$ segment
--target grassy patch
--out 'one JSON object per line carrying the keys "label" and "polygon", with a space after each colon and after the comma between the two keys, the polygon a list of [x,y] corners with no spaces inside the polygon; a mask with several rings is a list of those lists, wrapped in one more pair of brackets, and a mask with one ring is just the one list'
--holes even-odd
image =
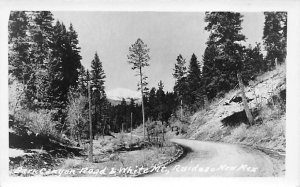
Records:
{"label": "grassy patch", "polygon": [[[108,177],[117,176],[130,176],[128,172],[122,172],[122,169],[130,168],[132,170],[137,169],[142,167],[145,168],[150,168],[156,164],[165,162],[171,158],[176,154],[176,147],[172,144],[166,144],[163,148],[155,147],[149,147],[141,150],[131,151],[118,152],[99,154],[94,156],[95,163],[91,163],[84,159],[72,158],[74,159],[67,159],[62,166],[63,169],[68,170],[72,169],[76,169],[76,173],[71,175],[72,176],[84,176],[97,177],[104,176]],[[93,173],[92,171],[98,171],[105,170],[105,172],[101,174],[96,172]],[[84,172],[86,168],[92,172]],[[71,176],[69,174],[64,174],[62,176]],[[111,171],[116,171],[115,173]]]}

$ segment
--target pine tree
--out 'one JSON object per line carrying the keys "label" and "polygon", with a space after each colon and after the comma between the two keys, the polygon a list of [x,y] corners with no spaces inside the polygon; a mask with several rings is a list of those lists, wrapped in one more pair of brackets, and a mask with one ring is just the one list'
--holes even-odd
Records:
{"label": "pine tree", "polygon": [[266,12],[264,13],[265,17],[265,24],[263,33],[263,37],[265,48],[267,52],[267,56],[266,57],[268,69],[272,69],[275,65],[275,58],[280,63],[284,62],[286,56],[287,26],[287,13],[285,12]]}
{"label": "pine tree", "polygon": [[79,71],[82,66],[80,61],[81,57],[79,54],[78,40],[77,35],[71,24],[69,28],[69,32],[66,28],[64,24],[57,21],[53,29],[53,42],[52,47],[51,60],[49,65],[50,83],[49,95],[51,96],[51,103],[55,103],[55,107],[63,108],[66,106],[67,100],[67,95],[69,91],[70,87],[77,87],[79,74]]}
{"label": "pine tree", "polygon": [[92,67],[91,74],[91,83],[94,91],[92,95],[92,99],[94,104],[94,112],[93,116],[94,122],[98,128],[99,129],[104,129],[105,127],[105,121],[104,116],[106,112],[106,110],[105,112],[106,107],[105,103],[106,99],[105,87],[104,84],[106,76],[103,69],[102,63],[99,58],[97,51],[94,56],[94,58],[91,63],[91,69]]}
{"label": "pine tree", "polygon": [[[78,80],[78,71],[81,65],[80,62],[81,57],[79,56],[77,47],[74,47],[78,41],[74,42],[73,32],[68,31],[63,23],[62,23],[57,26],[61,27],[58,29],[59,33],[58,34],[59,38],[57,43],[58,45],[54,47],[57,47],[59,51],[58,57],[60,64],[59,66],[61,67],[60,71],[62,74],[62,78],[61,83],[59,87],[60,87],[61,96],[62,96],[66,95],[68,92],[70,87],[73,86],[77,86],[76,84]],[[63,97],[62,99],[63,103],[66,99]]]}
{"label": "pine tree", "polygon": [[78,84],[78,90],[81,94],[86,95],[87,95],[87,84],[86,80],[88,80],[86,76],[86,71],[84,67],[84,66],[81,65],[80,70],[79,68]]}
{"label": "pine tree", "polygon": [[11,11],[10,14],[9,19],[8,30],[9,36],[8,34],[9,43],[11,43],[15,40],[19,38],[25,38],[26,36],[26,31],[28,31],[28,21],[29,23],[28,17],[25,12],[26,11]]}
{"label": "pine tree", "polygon": [[50,102],[48,96],[48,91],[50,88],[50,73],[48,67],[49,61],[50,63],[51,48],[53,41],[52,35],[53,31],[53,21],[54,19],[52,13],[49,11],[37,11],[32,13],[32,23],[30,27],[30,31],[33,43],[32,48],[35,54],[32,60],[34,64],[36,93],[36,98],[38,102],[39,107],[46,107],[50,108]]}
{"label": "pine tree", "polygon": [[165,106],[166,108],[164,117],[164,121],[167,122],[168,122],[169,118],[170,118],[173,112],[174,114],[177,106],[176,99],[176,94],[172,92],[166,92],[165,97]]}
{"label": "pine tree", "polygon": [[177,57],[176,61],[178,62],[175,65],[173,76],[174,77],[176,81],[175,82],[174,91],[177,95],[178,96],[177,103],[180,103],[182,100],[184,104],[185,102],[185,98],[186,98],[188,94],[187,91],[188,87],[186,78],[187,72],[186,63],[185,58],[184,60],[181,54]]}
{"label": "pine tree", "polygon": [[103,69],[102,62],[101,62],[97,53],[98,52],[96,52],[92,61],[91,66],[92,70],[91,71],[91,78],[93,86],[97,88],[103,95],[105,91],[104,90],[105,87],[104,86],[106,76]]}
{"label": "pine tree", "polygon": [[129,55],[127,56],[129,65],[130,64],[132,64],[132,70],[137,70],[137,74],[140,78],[139,85],[138,83],[138,87],[141,91],[142,97],[142,108],[143,124],[143,128],[144,140],[145,138],[145,121],[144,102],[144,95],[145,90],[144,89],[147,85],[146,78],[147,80],[147,75],[146,77],[143,71],[143,68],[149,66],[148,60],[149,62],[150,58],[149,53],[150,50],[144,42],[139,38],[138,38],[136,42],[130,46],[129,51]]}
{"label": "pine tree", "polygon": [[31,36],[33,39],[34,44],[32,45],[33,49],[37,55],[36,56],[35,62],[40,69],[46,69],[47,65],[49,62],[50,48],[52,44],[53,40],[52,36],[53,30],[53,26],[52,24],[54,19],[52,13],[49,11],[36,11],[38,12],[33,12],[32,19],[33,22],[30,28]]}
{"label": "pine tree", "polygon": [[71,65],[72,63],[71,68],[69,71],[71,72],[71,78],[70,85],[75,87],[77,86],[77,82],[79,75],[79,71],[78,71],[81,67],[81,60],[82,58],[80,54],[80,50],[81,48],[79,46],[78,35],[76,31],[74,29],[72,23],[71,23],[69,27],[69,31],[67,32],[68,42],[70,46],[69,46],[70,48],[69,62]]}
{"label": "pine tree", "polygon": [[[12,44],[10,49],[12,49],[13,53],[9,53],[9,63],[12,69],[11,73],[19,79],[25,86],[26,103],[29,108],[43,107],[44,108],[49,107],[49,101],[47,93],[49,89],[49,77],[48,64],[50,60],[51,44],[53,40],[52,37],[53,28],[52,24],[53,20],[53,16],[51,12],[47,11],[34,11],[26,12],[22,11],[20,12],[12,12],[11,14],[9,28],[9,40]],[[14,30],[18,28],[18,32]]]}
{"label": "pine tree", "polygon": [[253,80],[256,76],[260,74],[261,72],[266,71],[267,67],[265,66],[265,62],[263,56],[263,55],[261,52],[261,48],[259,43],[258,42],[254,48],[250,45],[249,47],[245,49],[244,55],[243,66],[241,73],[243,74],[243,79],[246,83],[251,80]]}
{"label": "pine tree", "polygon": [[33,43],[33,39],[30,34],[30,25],[33,25],[30,12],[20,11],[11,11],[9,19],[8,28],[8,34],[9,32],[8,39],[9,39],[8,43],[9,49],[8,54],[9,74],[22,84],[23,84],[23,92],[24,94],[23,101],[20,101],[20,103],[25,105],[28,109],[33,109],[36,99],[36,93],[37,88],[35,83],[36,77],[35,73],[36,67],[35,63],[33,63],[35,59],[36,52],[32,49]]}
{"label": "pine tree", "polygon": [[173,76],[176,80],[177,83],[180,79],[181,79],[186,76],[187,72],[186,66],[185,65],[186,63],[185,58],[184,60],[181,54],[177,57],[176,61],[178,62],[175,65]]}
{"label": "pine tree", "polygon": [[204,29],[210,32],[209,40],[207,42],[207,49],[204,55],[203,64],[204,77],[206,90],[208,98],[212,98],[216,96],[221,95],[233,88],[238,84],[237,75],[238,72],[242,71],[243,65],[243,57],[244,47],[239,43],[245,40],[245,36],[241,32],[242,15],[240,13],[232,12],[207,12],[205,17],[205,21],[209,24]]}
{"label": "pine tree", "polygon": [[217,84],[219,77],[220,73],[221,74],[219,69],[216,66],[216,60],[215,58],[218,54],[216,47],[212,44],[213,45],[208,45],[205,50],[203,58],[203,79],[205,90],[206,96],[210,99],[214,98],[217,94],[218,92],[218,88]]}
{"label": "pine tree", "polygon": [[158,115],[158,120],[159,120],[163,123],[164,119],[165,121],[166,109],[166,105],[165,94],[164,89],[163,91],[164,86],[161,80],[160,80],[158,84],[158,88],[156,93],[157,107],[156,105],[157,110],[156,108]]}
{"label": "pine tree", "polygon": [[30,45],[29,41],[29,37],[27,36],[26,32],[28,32],[29,23],[29,19],[25,12],[23,11],[11,11],[9,19],[8,30],[9,35],[8,36],[9,40],[8,45],[9,43],[9,51],[8,55],[9,61],[8,60],[9,66],[9,74],[11,74],[15,77],[21,82],[25,85],[26,85],[29,79],[32,72],[31,67],[30,69],[29,49]]}
{"label": "pine tree", "polygon": [[68,31],[63,24],[58,21],[53,26],[53,14],[49,11],[12,11],[10,16],[9,25],[9,73],[24,85],[25,101],[27,108],[31,110],[46,109],[56,110],[52,117],[59,124],[63,126],[65,121],[67,105],[69,104],[68,96],[69,92],[75,92],[78,83],[79,69],[82,67],[80,61],[80,49],[78,45],[78,37],[71,24]]}
{"label": "pine tree", "polygon": [[50,62],[48,65],[50,80],[49,79],[50,84],[50,88],[48,92],[50,99],[53,108],[64,108],[65,104],[67,100],[67,95],[68,91],[67,86],[64,81],[65,77],[64,69],[63,57],[63,53],[65,53],[64,46],[66,45],[65,43],[66,31],[64,31],[65,27],[58,21],[57,20],[55,25],[54,25],[52,37],[53,37],[53,43],[51,49],[52,47],[51,58]]}
{"label": "pine tree", "polygon": [[202,90],[203,88],[201,80],[201,70],[200,70],[197,58],[195,54],[193,54],[191,58],[188,70],[187,81],[188,88],[189,94],[186,98],[186,103],[191,106],[195,109],[201,106]]}

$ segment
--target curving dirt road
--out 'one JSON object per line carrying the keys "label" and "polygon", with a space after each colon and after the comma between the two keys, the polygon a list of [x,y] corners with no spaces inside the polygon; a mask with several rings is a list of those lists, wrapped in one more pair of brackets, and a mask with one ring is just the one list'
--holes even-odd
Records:
{"label": "curving dirt road", "polygon": [[252,149],[248,147],[239,145],[221,143],[205,142],[193,140],[179,139],[172,139],[171,141],[183,146],[187,150],[187,154],[180,160],[166,167],[165,172],[153,173],[146,176],[151,177],[211,177],[248,177],[269,177],[274,176],[274,171],[273,164],[269,156],[257,150]]}

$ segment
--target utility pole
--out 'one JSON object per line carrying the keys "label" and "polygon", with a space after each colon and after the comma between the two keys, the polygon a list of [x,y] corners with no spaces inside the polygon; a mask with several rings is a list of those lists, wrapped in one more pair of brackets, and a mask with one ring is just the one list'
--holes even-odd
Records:
{"label": "utility pole", "polygon": [[247,100],[244,89],[244,85],[242,81],[242,79],[240,73],[237,73],[238,83],[239,81],[239,86],[241,90],[241,93],[243,102],[246,115],[251,126],[252,125],[253,125],[254,122],[253,117],[249,109],[248,105]]}
{"label": "utility pole", "polygon": [[89,128],[90,126],[89,132],[90,138],[89,136],[90,141],[89,154],[89,162],[93,162],[93,142],[92,127],[92,121],[91,106],[91,95],[90,91],[91,93],[90,86],[90,81],[88,81],[88,91],[89,107]]}

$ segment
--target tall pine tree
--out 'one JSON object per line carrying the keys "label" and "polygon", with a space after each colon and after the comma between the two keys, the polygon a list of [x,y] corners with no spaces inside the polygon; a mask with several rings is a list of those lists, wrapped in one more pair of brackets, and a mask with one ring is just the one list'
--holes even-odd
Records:
{"label": "tall pine tree", "polygon": [[32,50],[36,52],[32,61],[35,65],[34,70],[35,68],[35,76],[34,74],[35,79],[36,93],[36,97],[37,103],[41,107],[46,107],[50,108],[50,102],[48,96],[48,91],[50,88],[50,74],[48,66],[50,62],[51,54],[51,46],[53,42],[53,26],[52,24],[54,19],[53,14],[49,11],[37,11],[32,13],[33,24],[31,24],[30,29],[32,40],[33,41]]}
{"label": "tall pine tree", "polygon": [[287,30],[287,13],[285,12],[266,12],[264,13],[265,17],[265,22],[263,34],[263,37],[265,48],[267,52],[267,56],[266,57],[268,69],[272,69],[275,65],[275,61],[277,58],[278,63],[281,63],[285,61],[286,56],[286,52]]}
{"label": "tall pine tree", "polygon": [[188,69],[187,79],[188,91],[189,93],[185,99],[186,99],[186,103],[194,109],[196,109],[202,105],[202,98],[203,90],[202,92],[203,87],[201,78],[202,76],[201,71],[199,67],[199,63],[195,54],[193,54],[191,58],[190,63]]}
{"label": "tall pine tree", "polygon": [[132,65],[132,70],[136,70],[138,75],[140,79],[138,86],[139,90],[141,91],[142,99],[142,108],[143,124],[143,128],[144,140],[146,135],[145,128],[145,116],[144,103],[144,99],[145,91],[148,91],[143,89],[147,88],[146,87],[148,83],[146,81],[147,77],[144,73],[143,69],[148,66],[149,66],[149,63],[148,63],[150,59],[149,52],[150,50],[146,44],[139,38],[138,38],[136,42],[129,47],[129,55],[127,56],[128,60],[128,63]]}
{"label": "tall pine tree", "polygon": [[186,76],[187,76],[187,71],[185,58],[184,60],[181,54],[177,57],[173,75],[174,79],[175,77],[175,82],[174,91],[177,95],[178,97],[177,101],[178,105],[182,100],[183,104],[186,104],[186,98],[188,94],[188,88]]}
{"label": "tall pine tree", "polygon": [[103,69],[102,63],[99,58],[97,52],[96,52],[92,61],[91,66],[91,82],[93,89],[92,97],[94,112],[93,111],[94,126],[97,131],[102,130],[102,133],[105,127],[105,116],[107,107],[106,104],[106,98],[105,87],[104,85],[106,76]]}
{"label": "tall pine tree", "polygon": [[217,95],[222,95],[226,92],[235,87],[238,83],[237,77],[237,73],[241,71],[243,66],[243,54],[244,48],[240,42],[245,40],[245,36],[241,32],[242,14],[235,12],[207,12],[205,16],[205,20],[207,23],[207,25],[204,29],[210,32],[209,40],[207,42],[207,49],[203,59],[204,65],[203,69],[205,77],[205,85],[207,94],[209,98],[213,98]]}
{"label": "tall pine tree", "polygon": [[217,95],[218,91],[218,87],[217,84],[219,79],[219,75],[221,74],[220,70],[216,67],[217,63],[215,62],[217,61],[215,58],[218,54],[216,47],[216,45],[212,44],[211,44],[207,46],[204,52],[203,59],[203,82],[205,86],[205,92],[208,99],[212,99],[213,98]]}
{"label": "tall pine tree", "polygon": [[53,32],[53,41],[51,57],[51,61],[49,65],[50,77],[50,89],[48,94],[51,96],[52,103],[56,106],[60,108],[65,108],[67,101],[67,95],[71,87],[78,87],[78,80],[80,68],[82,67],[81,62],[80,49],[78,45],[78,40],[77,35],[71,24],[69,28],[69,32],[66,28],[64,24],[57,21],[54,27]]}
{"label": "tall pine tree", "polygon": [[9,74],[11,74],[15,77],[21,82],[25,85],[28,81],[32,72],[29,55],[30,55],[29,46],[30,48],[30,41],[29,37],[27,33],[29,29],[29,19],[25,12],[23,11],[11,11],[9,19],[8,28],[8,33],[9,33],[8,37],[9,51],[8,55],[9,61],[8,60],[9,66]]}

